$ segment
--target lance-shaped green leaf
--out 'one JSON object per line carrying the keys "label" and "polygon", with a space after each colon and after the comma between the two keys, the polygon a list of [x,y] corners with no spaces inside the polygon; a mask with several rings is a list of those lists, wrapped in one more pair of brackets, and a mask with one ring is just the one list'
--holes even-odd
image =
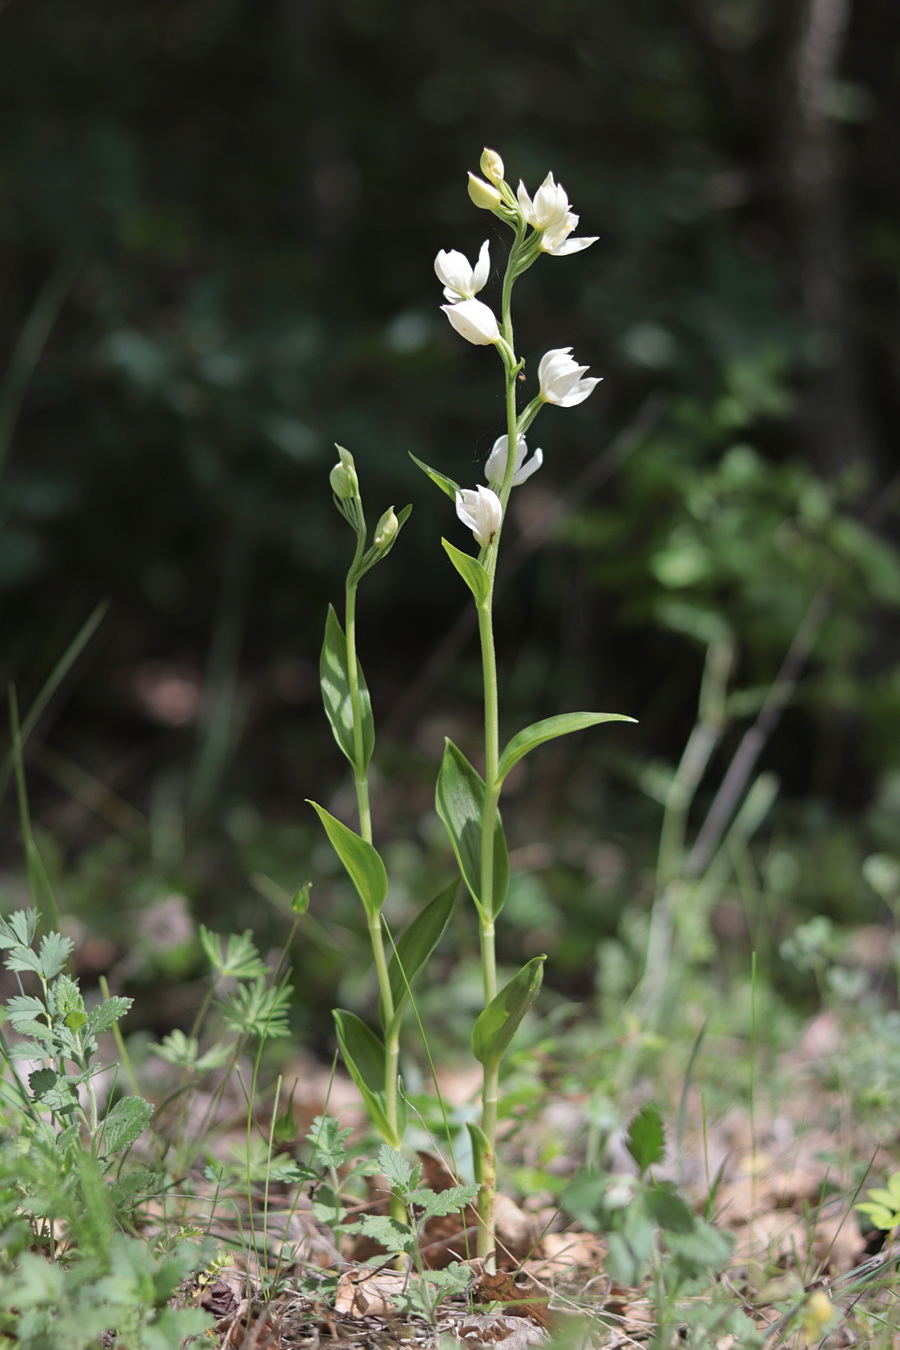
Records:
{"label": "lance-shaped green leaf", "polygon": [[474,557],[458,549],[446,540],[442,538],[441,542],[450,559],[472,593],[477,603],[482,605],[488,597],[490,586],[490,581],[484,566]]}
{"label": "lance-shaped green leaf", "polygon": [[342,1009],[335,1009],[333,1013],[340,1049],[349,1073],[356,1084],[372,1121],[384,1139],[394,1148],[400,1149],[405,1125],[405,1104],[398,1093],[398,1126],[396,1131],[392,1128],[388,1117],[385,1094],[386,1056],[384,1045],[371,1029],[353,1013]]}
{"label": "lance-shaped green leaf", "polygon": [[456,495],[460,490],[459,486],[453,480],[428,466],[414,455],[410,455],[416,465],[443,491],[455,502]]}
{"label": "lance-shaped green leaf", "polygon": [[411,922],[398,941],[387,970],[394,1008],[394,1018],[390,1026],[385,1028],[385,1034],[388,1039],[394,1034],[405,1009],[413,983],[440,940],[452,912],[459,884],[456,879],[421,910]]}
{"label": "lance-shaped green leaf", "polygon": [[374,746],[374,724],[370,699],[360,663],[356,661],[359,692],[359,709],[362,733],[362,762],[357,764],[354,737],[354,725],[348,673],[348,659],[346,638],[333,606],[329,605],[325,633],[320,660],[320,681],[324,707],[337,744],[350,762],[360,772],[364,772],[371,758]]}
{"label": "lance-shaped green leaf", "polygon": [[360,896],[370,919],[376,918],[380,912],[387,894],[388,883],[385,865],[374,847],[316,803],[309,801],[319,815],[331,842]]}
{"label": "lance-shaped green leaf", "polygon": [[[457,747],[448,738],[438,777],[436,793],[436,809],[447,829],[463,877],[479,909],[484,912],[481,894],[481,836],[485,794],[485,786],[481,777]],[[509,866],[507,848],[499,813],[496,817],[494,837],[493,894],[490,917],[497,917],[506,899],[509,883]]]}
{"label": "lance-shaped green leaf", "polygon": [[501,783],[510,770],[521,758],[538,745],[557,737],[603,723],[613,721],[635,722],[637,720],[625,715],[578,712],[550,717],[528,726],[512,738],[502,753],[499,764],[497,782]]}
{"label": "lance-shaped green leaf", "polygon": [[533,1003],[542,982],[544,955],[530,960],[480,1014],[473,1029],[472,1046],[475,1057],[484,1065],[497,1065],[503,1058],[525,1014]]}

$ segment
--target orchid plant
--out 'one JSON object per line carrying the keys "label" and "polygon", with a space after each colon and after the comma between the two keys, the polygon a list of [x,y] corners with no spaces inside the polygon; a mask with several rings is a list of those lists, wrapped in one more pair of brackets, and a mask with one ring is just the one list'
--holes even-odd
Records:
{"label": "orchid plant", "polygon": [[[480,298],[491,272],[490,243],[484,241],[474,266],[457,250],[438,252],[434,267],[446,300],[442,308],[456,333],[476,346],[494,346],[502,364],[505,389],[506,429],[495,441],[485,466],[486,483],[470,489],[416,459],[420,467],[454,502],[458,517],[475,537],[477,556],[464,552],[445,539],[442,546],[471,593],[477,610],[484,685],[484,777],[448,738],[437,779],[436,804],[478,919],[484,1006],[473,1027],[472,1050],[483,1071],[481,1122],[470,1124],[479,1201],[478,1255],[490,1263],[494,1253],[495,1152],[501,1064],[513,1037],[540,989],[544,956],[534,957],[499,991],[495,949],[496,923],[509,891],[509,859],[499,808],[504,781],[515,764],[544,741],[605,722],[634,720],[621,714],[573,712],[542,720],[514,734],[501,751],[497,668],[493,628],[493,595],[501,538],[511,492],[541,467],[544,453],[538,448],[530,456],[525,435],[546,403],[566,408],[583,403],[600,381],[574,360],[571,347],[548,350],[537,366],[538,390],[520,411],[517,398],[525,362],[516,352],[511,308],[514,282],[544,254],[561,258],[588,248],[596,239],[572,234],[578,223],[563,187],[549,173],[532,199],[521,182],[515,194],[504,178],[504,165],[497,153],[486,148],[479,163],[484,178],[469,174],[469,196],[477,207],[493,212],[512,232],[497,314]],[[395,944],[390,960],[382,911],[388,888],[386,869],[373,845],[366,772],[374,743],[371,707],[356,653],[354,620],[356,587],[361,575],[388,553],[409,510],[384,513],[369,550],[356,470],[348,451],[339,448],[340,461],[331,473],[336,505],[357,533],[357,551],[347,579],[344,629],[330,609],[322,655],[321,679],[326,710],[337,742],[354,769],[359,810],[359,834],[319,807],[315,807],[366,908],[379,987],[382,1040],[351,1012],[335,1011],[340,1050],[377,1128],[393,1149],[402,1146],[405,1101],[398,1076],[399,1029],[411,986],[442,935],[455,899],[457,880],[425,907]]]}

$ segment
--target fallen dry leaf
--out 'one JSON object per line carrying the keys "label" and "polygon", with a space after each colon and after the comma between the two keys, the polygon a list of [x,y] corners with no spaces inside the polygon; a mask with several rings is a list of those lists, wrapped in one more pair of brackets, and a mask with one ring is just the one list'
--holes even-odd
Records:
{"label": "fallen dry leaf", "polygon": [[469,1314],[456,1328],[457,1337],[467,1345],[472,1347],[489,1346],[502,1342],[505,1350],[523,1350],[526,1346],[546,1344],[550,1339],[549,1331],[526,1318],[497,1313]]}
{"label": "fallen dry leaf", "polygon": [[409,1281],[408,1273],[395,1271],[376,1271],[357,1268],[343,1272],[339,1279],[334,1301],[334,1308],[336,1312],[358,1317],[372,1317],[395,1318],[398,1314],[393,1300],[406,1291]]}

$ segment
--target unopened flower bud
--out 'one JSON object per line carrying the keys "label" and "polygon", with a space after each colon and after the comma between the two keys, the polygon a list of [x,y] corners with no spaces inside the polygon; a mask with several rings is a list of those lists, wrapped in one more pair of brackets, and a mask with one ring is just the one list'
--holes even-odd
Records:
{"label": "unopened flower bud", "polygon": [[334,495],[340,500],[348,500],[354,497],[354,486],[352,474],[339,462],[331,471],[329,480]]}
{"label": "unopened flower bud", "polygon": [[330,483],[335,496],[340,500],[349,500],[359,496],[359,485],[352,454],[341,446],[336,446],[341,460],[332,470],[330,474]]}
{"label": "unopened flower bud", "polygon": [[399,526],[398,520],[391,506],[381,517],[376,527],[373,542],[374,547],[376,551],[382,551],[390,545],[397,533]]}
{"label": "unopened flower bud", "polygon": [[476,206],[482,209],[494,210],[502,204],[502,198],[495,187],[469,172],[468,179],[468,193],[470,198]]}
{"label": "unopened flower bud", "polygon": [[485,148],[481,156],[480,165],[481,170],[493,184],[498,185],[504,180],[504,165],[502,159],[496,151]]}

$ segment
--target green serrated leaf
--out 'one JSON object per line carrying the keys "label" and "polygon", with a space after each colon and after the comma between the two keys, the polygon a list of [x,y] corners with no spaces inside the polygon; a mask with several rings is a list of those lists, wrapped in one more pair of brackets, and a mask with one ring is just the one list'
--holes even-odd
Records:
{"label": "green serrated leaf", "polygon": [[11,1018],[20,1015],[31,1017],[38,1017],[45,1014],[45,1006],[41,999],[30,995],[14,995],[7,1001],[6,1009]]}
{"label": "green serrated leaf", "polygon": [[190,1068],[195,1066],[199,1052],[199,1043],[196,1038],[186,1036],[182,1030],[176,1028],[164,1037],[161,1043],[152,1047],[153,1053],[166,1062],[177,1067]]}
{"label": "green serrated leaf", "polygon": [[18,945],[30,947],[37,930],[37,912],[33,907],[16,911],[11,915],[5,918],[0,918],[0,949],[5,949]]}
{"label": "green serrated leaf", "polygon": [[312,1165],[317,1167],[332,1168],[340,1168],[346,1160],[346,1141],[352,1133],[352,1128],[341,1128],[339,1121],[334,1117],[318,1115],[314,1118],[312,1125],[305,1137],[313,1149]]}
{"label": "green serrated leaf", "polygon": [[457,494],[460,490],[459,486],[450,478],[431,468],[415,456],[410,454],[411,459],[449,498],[455,502]]}
{"label": "green serrated leaf", "polygon": [[[479,1194],[480,1186],[471,1184],[458,1184],[439,1192],[419,1192],[413,1198],[413,1203],[417,1205],[421,1202],[423,1211],[420,1222],[424,1222],[433,1217],[439,1217],[460,1211],[473,1202]],[[417,1198],[420,1194],[425,1198],[421,1201]]]}
{"label": "green serrated leaf", "polygon": [[73,949],[73,941],[56,932],[47,934],[41,941],[40,948],[40,968],[45,980],[54,979],[64,968]]}
{"label": "green serrated leaf", "polygon": [[57,1017],[65,1022],[72,1011],[84,1013],[84,1003],[79,986],[76,981],[66,974],[61,974],[52,986],[51,995],[51,1003]]}
{"label": "green serrated leaf", "polygon": [[333,606],[329,605],[324,639],[320,659],[320,681],[324,708],[337,744],[349,761],[360,773],[364,773],[374,750],[374,723],[370,698],[360,663],[357,658],[357,676],[359,688],[359,712],[362,735],[361,742],[361,763],[357,764],[346,638]]}
{"label": "green serrated leaf", "polygon": [[89,1034],[97,1035],[109,1029],[130,1009],[133,1003],[133,999],[119,996],[115,996],[105,1000],[95,1008],[90,1011],[87,1018]]}
{"label": "green serrated leaf", "polygon": [[530,725],[515,735],[506,746],[501,756],[498,769],[497,784],[501,783],[512,767],[534,748],[552,739],[607,722],[636,722],[634,718],[624,715],[599,713],[575,712],[551,717]]}
{"label": "green serrated leaf", "polygon": [[626,1145],[642,1175],[649,1168],[661,1162],[665,1152],[665,1134],[662,1120],[659,1110],[652,1104],[648,1102],[631,1121],[626,1139]]}
{"label": "green serrated leaf", "polygon": [[499,1064],[506,1052],[524,1016],[536,998],[542,981],[544,956],[532,958],[496,996],[477,1018],[472,1035],[472,1046],[475,1057],[484,1065]]}
{"label": "green serrated leaf", "polygon": [[889,1231],[898,1225],[900,1217],[894,1209],[886,1207],[878,1203],[866,1202],[861,1202],[856,1204],[855,1208],[869,1217],[874,1227],[881,1230]]}
{"label": "green serrated leaf", "polygon": [[442,538],[441,543],[452,563],[465,582],[475,598],[477,604],[483,604],[487,599],[490,589],[490,580],[487,572],[478,559],[458,549],[447,540]]}
{"label": "green serrated leaf", "polygon": [[358,1231],[376,1241],[390,1253],[402,1253],[411,1255],[415,1252],[418,1240],[416,1233],[407,1226],[401,1224],[386,1215],[362,1215],[358,1223]]}
{"label": "green serrated leaf", "polygon": [[379,915],[387,895],[388,883],[386,871],[383,861],[374,847],[316,803],[307,799],[310,805],[316,810],[332,844],[362,900],[368,916],[373,920]]}
{"label": "green serrated leaf", "polygon": [[[446,828],[464,880],[478,907],[483,911],[481,897],[481,834],[485,792],[483,779],[449,738],[446,743],[436,788],[436,809]],[[496,918],[506,900],[509,884],[509,865],[507,848],[499,811],[496,818],[494,839],[493,898],[489,917]]]}
{"label": "green serrated leaf", "polygon": [[278,1038],[290,1035],[289,1014],[291,989],[290,985],[270,986],[266,977],[260,976],[254,981],[237,985],[229,997],[221,1003],[227,1025],[236,1032],[261,1038]]}
{"label": "green serrated leaf", "polygon": [[266,974],[267,968],[260,958],[253,942],[251,931],[246,929],[242,934],[230,934],[225,941],[225,947],[223,953],[220,937],[207,929],[204,925],[200,925],[199,934],[204,952],[212,968],[221,979],[251,979]]}
{"label": "green serrated leaf", "polygon": [[11,971],[30,971],[36,973],[43,974],[40,955],[29,948],[19,946],[11,949],[3,964]]}
{"label": "green serrated leaf", "polygon": [[29,1075],[29,1084],[36,1100],[48,1109],[60,1113],[72,1112],[78,1105],[76,1086],[83,1079],[78,1076],[59,1074],[52,1070],[44,1068],[37,1070]]}
{"label": "green serrated leaf", "polygon": [[393,1189],[405,1198],[418,1184],[421,1173],[421,1165],[417,1165],[415,1169],[398,1150],[386,1144],[381,1146],[378,1156],[379,1166]]}
{"label": "green serrated leaf", "polygon": [[458,880],[443,889],[411,922],[398,941],[388,969],[389,981],[394,1007],[394,1022],[390,1028],[385,1028],[385,1035],[390,1038],[403,1015],[412,985],[440,940],[451,915],[458,888]]}
{"label": "green serrated leaf", "polygon": [[107,1114],[103,1122],[102,1133],[102,1146],[104,1155],[109,1156],[131,1146],[143,1133],[152,1118],[154,1109],[150,1102],[135,1096],[129,1096],[119,1100]]}

